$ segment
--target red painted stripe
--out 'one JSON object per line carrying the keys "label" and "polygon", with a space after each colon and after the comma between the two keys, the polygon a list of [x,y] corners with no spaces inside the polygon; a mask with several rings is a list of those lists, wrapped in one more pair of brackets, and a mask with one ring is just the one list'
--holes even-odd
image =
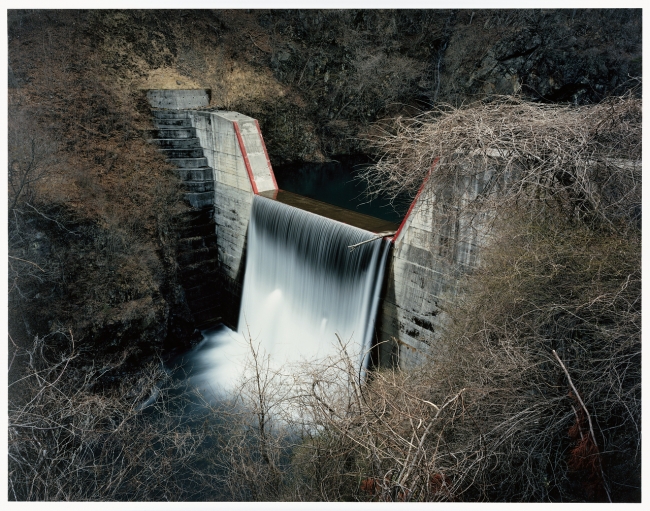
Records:
{"label": "red painted stripe", "polygon": [[266,158],[272,181],[276,190],[279,190],[276,180],[268,154],[267,150],[261,131],[258,121],[255,118],[255,122],[262,145]]}
{"label": "red painted stripe", "polygon": [[433,162],[426,177],[425,178],[415,197],[410,206],[397,231],[393,237],[391,238],[391,242],[395,243],[399,235],[403,229],[407,221],[419,198],[424,188],[430,177],[432,172],[439,160],[439,157],[436,157]]}
{"label": "red painted stripe", "polygon": [[255,182],[253,173],[243,141],[239,127],[237,121],[233,121],[235,131],[243,158],[252,188],[255,195],[259,195],[259,193]]}

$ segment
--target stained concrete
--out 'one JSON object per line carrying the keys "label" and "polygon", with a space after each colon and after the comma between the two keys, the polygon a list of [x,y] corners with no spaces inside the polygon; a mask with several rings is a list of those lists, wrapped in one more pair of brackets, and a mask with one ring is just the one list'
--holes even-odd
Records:
{"label": "stained concrete", "polygon": [[177,220],[179,224],[179,238],[177,253],[178,272],[188,306],[197,326],[210,325],[220,320],[218,303],[222,300],[219,290],[214,284],[219,278],[217,240],[214,219],[213,201],[214,195],[214,177],[213,168],[209,167],[187,111],[175,111],[156,109],[152,111],[154,129],[147,132],[150,141],[158,146],[160,152],[177,165],[177,172],[185,190],[185,199],[192,209],[181,215]]}
{"label": "stained concrete", "polygon": [[[238,113],[187,105],[186,116],[179,112],[171,112],[160,118],[155,131],[161,148],[179,168],[179,175],[187,187],[188,198],[203,207],[212,206],[216,233],[216,249],[201,248],[204,257],[216,257],[219,267],[218,280],[214,285],[219,288],[221,303],[225,309],[224,320],[230,326],[236,326],[242,290],[246,237],[253,195],[259,193],[326,216],[342,215],[343,221],[360,214],[343,210],[282,191],[278,193],[259,127],[254,119]],[[378,358],[381,365],[397,364],[406,367],[425,362],[435,363],[441,349],[438,341],[447,325],[448,311],[457,297],[461,277],[477,265],[481,245],[485,244],[490,211],[477,212],[463,209],[449,213],[436,200],[435,191],[425,185],[395,240],[386,275],[376,330],[376,339],[381,342]],[[492,175],[487,171],[480,176],[457,183],[450,192],[462,197],[465,204],[480,194]],[[388,223],[365,228],[374,232],[396,230],[396,225]],[[169,94],[161,94],[157,104],[183,104],[186,99],[172,101]],[[175,158],[177,151],[185,151],[201,146],[203,156],[194,151],[185,158]],[[185,257],[189,266],[199,253],[195,251]],[[188,240],[189,246],[196,247],[199,240]]]}
{"label": "stained concrete", "polygon": [[[205,161],[200,163],[214,169],[214,186],[212,196],[217,237],[217,252],[220,274],[216,284],[222,293],[223,321],[231,327],[236,327],[241,299],[245,261],[246,236],[253,196],[256,192],[277,191],[270,163],[267,158],[261,133],[255,120],[240,113],[219,110],[199,109],[187,112],[191,123],[191,127],[202,149]],[[180,166],[185,165],[188,161],[181,161]]]}
{"label": "stained concrete", "polygon": [[260,194],[266,197],[300,209],[368,231],[375,233],[384,232],[397,232],[399,225],[388,221],[353,211],[329,204],[284,190],[268,191]]}
{"label": "stained concrete", "polygon": [[[480,249],[488,240],[488,223],[491,217],[491,211],[473,211],[468,208],[450,212],[443,209],[436,199],[435,191],[429,186],[425,186],[422,193],[416,200],[410,215],[404,221],[404,225],[394,244],[391,266],[387,270],[385,288],[380,307],[377,329],[378,341],[385,341],[379,353],[382,365],[398,363],[402,368],[424,363],[434,363],[444,348],[438,343],[448,324],[448,311],[457,299],[460,279],[478,265]],[[461,203],[466,204],[477,196],[490,180],[491,172],[487,171],[474,178],[468,178],[456,184],[455,189],[449,192],[461,197]]]}

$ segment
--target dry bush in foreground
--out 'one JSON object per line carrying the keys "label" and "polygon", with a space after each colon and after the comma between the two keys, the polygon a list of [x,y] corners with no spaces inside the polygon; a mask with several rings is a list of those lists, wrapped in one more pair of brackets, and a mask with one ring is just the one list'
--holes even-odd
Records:
{"label": "dry bush in foreground", "polygon": [[196,471],[203,453],[205,432],[190,425],[169,376],[157,366],[150,366],[137,377],[125,377],[119,388],[110,391],[102,390],[101,376],[110,368],[75,367],[76,352],[72,336],[66,335],[70,344],[68,353],[53,354],[45,338],[35,338],[32,347],[24,352],[18,351],[17,358],[26,358],[27,371],[23,378],[11,384],[9,390],[9,488],[9,499],[20,501],[178,500],[195,496],[203,485],[204,478]]}
{"label": "dry bush in foreground", "polygon": [[[362,490],[378,499],[537,501],[637,501],[640,497],[640,304],[641,100],[629,95],[584,107],[531,104],[516,98],[501,98],[459,109],[443,108],[414,120],[397,119],[392,131],[372,141],[383,157],[365,176],[376,189],[396,193],[417,188],[430,171],[426,196],[433,207],[433,222],[464,215],[484,234],[479,267],[465,277],[454,310],[446,310],[451,320],[448,331],[437,340],[440,356],[417,371],[408,371],[389,380],[380,371],[366,389],[375,419],[366,411],[359,422],[343,429],[356,447],[371,444],[360,455],[368,467]],[[379,441],[387,461],[372,452]],[[454,397],[454,401],[439,416],[436,409]],[[408,470],[414,452],[419,452],[420,461]]]}
{"label": "dry bush in foreground", "polygon": [[[449,347],[448,354],[427,372],[432,401],[464,388],[463,406],[455,408],[437,428],[441,441],[436,465],[449,481],[449,493],[459,499],[534,501],[599,500],[636,501],[640,485],[640,323],[641,319],[639,239],[612,234],[607,235],[558,221],[554,223],[517,223],[501,228],[503,235],[492,249],[485,250],[483,266],[469,279],[457,309],[450,314],[455,322],[444,341]],[[573,383],[571,387],[554,351],[563,362]]]}
{"label": "dry bush in foreground", "polygon": [[[438,341],[440,358],[424,362],[419,369],[373,372],[365,383],[344,350],[326,365],[306,366],[295,377],[289,406],[301,413],[286,420],[299,435],[288,445],[279,435],[265,444],[275,451],[276,478],[268,478],[270,464],[261,457],[247,459],[248,471],[238,471],[239,484],[250,487],[263,480],[273,488],[272,498],[298,500],[453,501],[640,501],[641,336],[640,189],[640,101],[630,96],[591,107],[564,107],[526,104],[513,98],[439,114],[437,118],[399,123],[397,134],[381,140],[385,156],[371,172],[380,172],[375,185],[396,193],[418,185],[436,158],[440,158],[429,182],[431,204],[445,211],[491,221],[490,243],[481,246],[480,266],[464,276],[455,308],[447,311],[450,326]],[[490,172],[487,188],[474,195],[467,193],[474,177]],[[292,448],[292,460],[279,463],[282,449]],[[254,439],[261,430],[248,429]],[[255,499],[271,498],[263,491]]]}
{"label": "dry bush in foreground", "polygon": [[211,460],[215,483],[224,490],[224,499],[239,501],[271,501],[287,499],[287,458],[294,444],[291,435],[289,423],[284,420],[290,412],[293,388],[285,373],[272,368],[270,358],[259,344],[248,337],[250,350],[248,359],[238,384],[227,400],[221,400],[217,406],[211,405],[212,416],[218,418],[218,430],[219,446]]}
{"label": "dry bush in foreground", "polygon": [[608,236],[558,221],[554,223],[524,222],[502,227],[503,237],[485,255],[484,266],[469,280],[458,308],[450,312],[453,322],[442,342],[449,348],[442,359],[425,362],[419,369],[375,371],[364,384],[357,368],[345,351],[325,365],[305,366],[294,380],[291,406],[301,413],[288,422],[302,435],[294,443],[292,461],[283,467],[283,488],[275,498],[310,500],[439,501],[637,501],[640,497],[641,340],[640,271],[638,239],[612,234]]}

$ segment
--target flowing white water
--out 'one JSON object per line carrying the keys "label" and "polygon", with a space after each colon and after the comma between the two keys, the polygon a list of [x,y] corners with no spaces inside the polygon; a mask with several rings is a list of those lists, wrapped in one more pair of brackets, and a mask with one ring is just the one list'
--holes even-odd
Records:
{"label": "flowing white water", "polygon": [[336,354],[340,348],[336,333],[344,341],[348,353],[363,369],[367,366],[380,291],[389,244],[386,240],[377,240],[361,245],[351,252],[348,246],[373,238],[372,233],[301,210],[257,195],[253,203],[247,238],[247,258],[238,333],[223,327],[208,334],[196,352],[201,368],[195,366],[194,381],[220,394],[227,393],[236,383],[251,352],[250,338],[269,355],[272,368],[284,368],[301,361],[317,361]]}

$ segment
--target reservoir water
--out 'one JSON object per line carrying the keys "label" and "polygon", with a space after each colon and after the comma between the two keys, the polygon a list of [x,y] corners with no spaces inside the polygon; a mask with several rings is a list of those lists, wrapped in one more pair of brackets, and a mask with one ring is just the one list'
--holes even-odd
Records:
{"label": "reservoir water", "polygon": [[324,163],[297,163],[274,167],[275,176],[280,189],[314,199],[360,213],[399,224],[407,211],[412,198],[405,195],[392,200],[385,196],[379,196],[370,201],[367,196],[367,186],[365,182],[359,179],[359,171],[370,163],[368,157],[360,155],[342,157],[337,160]]}

